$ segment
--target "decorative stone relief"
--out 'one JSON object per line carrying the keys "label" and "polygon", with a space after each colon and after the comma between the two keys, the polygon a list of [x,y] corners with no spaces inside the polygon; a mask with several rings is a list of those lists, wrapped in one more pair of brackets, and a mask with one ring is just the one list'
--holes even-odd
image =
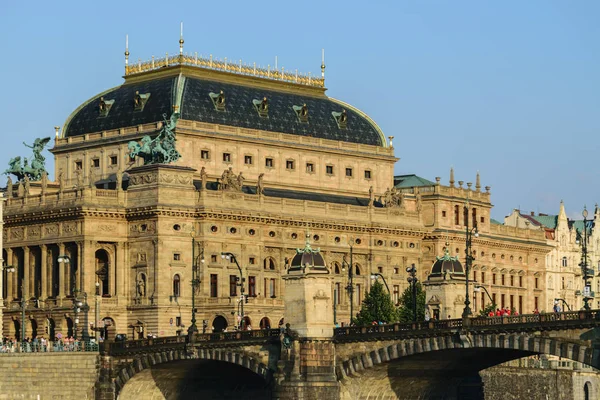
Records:
{"label": "decorative stone relief", "polygon": [[24,238],[24,229],[22,228],[12,228],[11,231],[11,238],[20,240]]}
{"label": "decorative stone relief", "polygon": [[63,233],[76,233],[77,231],[77,226],[75,222],[64,222],[63,225],[62,229]]}
{"label": "decorative stone relief", "polygon": [[59,225],[57,224],[52,224],[50,225],[46,225],[44,228],[44,236],[54,236],[58,235],[59,231]]}
{"label": "decorative stone relief", "polygon": [[105,225],[100,225],[98,226],[98,230],[104,232],[112,232],[116,231],[117,227],[115,225],[103,224]]}
{"label": "decorative stone relief", "polygon": [[32,237],[36,238],[40,236],[41,231],[39,226],[32,226],[28,228],[27,235],[28,237]]}

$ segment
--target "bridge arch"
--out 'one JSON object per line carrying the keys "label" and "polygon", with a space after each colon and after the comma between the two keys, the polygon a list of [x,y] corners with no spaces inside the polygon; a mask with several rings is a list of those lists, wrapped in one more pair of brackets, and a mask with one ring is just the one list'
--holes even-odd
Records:
{"label": "bridge arch", "polygon": [[115,395],[119,395],[128,381],[141,372],[156,365],[161,364],[186,360],[210,360],[233,364],[240,366],[254,373],[264,380],[266,386],[271,384],[272,380],[272,371],[256,356],[233,348],[229,349],[198,349],[195,354],[189,354],[183,347],[179,349],[172,349],[137,355],[131,362],[120,364],[116,363]]}
{"label": "bridge arch", "polygon": [[[600,368],[600,361],[593,359],[593,349],[587,346],[560,338],[545,337],[526,334],[479,334],[464,336],[451,335],[445,336],[384,341],[370,346],[366,350],[345,358],[336,366],[336,375],[340,381],[379,364],[393,361],[405,357],[426,353],[445,350],[478,349],[496,349],[513,350],[512,356],[504,361],[536,354],[544,354],[558,356],[582,363],[596,368]],[[351,342],[347,345],[356,345]]]}

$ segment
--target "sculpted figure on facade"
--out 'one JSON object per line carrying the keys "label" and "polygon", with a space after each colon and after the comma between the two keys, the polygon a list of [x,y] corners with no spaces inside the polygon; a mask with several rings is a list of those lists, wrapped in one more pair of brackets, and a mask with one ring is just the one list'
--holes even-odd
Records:
{"label": "sculpted figure on facade", "polygon": [[82,189],[84,185],[83,184],[83,174],[81,170],[77,170],[76,175],[76,185],[78,189]]}
{"label": "sculpted figure on facade", "polygon": [[58,177],[59,189],[59,193],[63,192],[64,190],[64,174],[62,170],[62,168],[59,172]]}
{"label": "sculpted figure on facade", "polygon": [[116,174],[116,190],[118,190],[118,191],[122,189],[122,176],[123,172],[119,169]]}
{"label": "sculpted figure on facade", "polygon": [[12,180],[10,176],[8,176],[7,179],[7,197],[11,198],[12,196],[13,198],[13,184]]}
{"label": "sculpted figure on facade", "polygon": [[44,195],[46,194],[48,181],[48,175],[46,171],[43,171],[41,175],[41,194]]}
{"label": "sculpted figure on facade", "polygon": [[243,175],[241,179],[233,172],[232,167],[230,167],[224,171],[221,177],[221,190],[231,190],[240,191],[241,189],[240,183],[243,183],[244,180]]}
{"label": "sculpted figure on facade", "polygon": [[25,175],[23,179],[24,185],[24,195],[27,196],[29,195],[30,191],[30,181],[29,176]]}
{"label": "sculpted figure on facade", "polygon": [[205,168],[204,165],[201,169],[200,175],[201,185],[201,190],[206,190],[207,176],[208,178],[207,173]]}
{"label": "sculpted figure on facade", "polygon": [[373,206],[374,200],[373,186],[370,186],[369,191],[369,201],[368,206],[371,207]]}
{"label": "sculpted figure on facade", "polygon": [[90,167],[88,175],[88,183],[90,188],[92,188],[96,185],[94,185],[95,179],[95,172],[93,164],[89,166]]}
{"label": "sculpted figure on facade", "polygon": [[17,191],[17,196],[19,197],[23,197],[24,195],[24,184],[23,182],[19,182],[18,184]]}
{"label": "sculpted figure on facade", "polygon": [[261,173],[258,178],[257,185],[257,193],[258,195],[262,195],[264,192],[264,173]]}
{"label": "sculpted figure on facade", "polygon": [[237,189],[241,191],[243,187],[243,183],[245,179],[243,176],[242,172],[240,172],[237,178]]}

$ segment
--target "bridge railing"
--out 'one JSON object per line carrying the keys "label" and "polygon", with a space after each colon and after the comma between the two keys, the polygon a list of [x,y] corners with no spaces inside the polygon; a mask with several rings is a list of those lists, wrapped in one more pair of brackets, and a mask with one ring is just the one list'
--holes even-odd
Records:
{"label": "bridge railing", "polygon": [[[101,344],[100,350],[114,355],[119,354],[140,352],[163,348],[183,347],[188,341],[188,336],[170,336],[168,337],[153,338],[115,342],[105,342]],[[264,330],[239,331],[227,332],[198,334],[194,335],[194,343],[206,343],[227,344],[239,342],[258,341],[264,342],[279,339],[280,329],[266,329]]]}
{"label": "bridge railing", "polygon": [[[561,326],[567,325],[570,322],[579,322],[600,319],[600,310],[592,310],[588,311],[583,310],[579,311],[573,311],[556,313],[538,314],[531,314],[507,316],[489,317],[478,317],[469,319],[470,327],[475,328],[487,328],[529,325],[542,327]],[[356,335],[366,335],[370,334],[387,336],[404,333],[409,334],[430,334],[436,332],[452,331],[463,327],[463,319],[450,319],[448,320],[433,320],[414,323],[400,323],[381,325],[357,326],[334,328],[334,336],[339,339]]]}

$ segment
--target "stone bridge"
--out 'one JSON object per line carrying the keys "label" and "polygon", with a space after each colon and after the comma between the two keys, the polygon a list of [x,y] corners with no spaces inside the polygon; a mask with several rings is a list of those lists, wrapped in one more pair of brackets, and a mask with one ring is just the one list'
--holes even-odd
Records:
{"label": "stone bridge", "polygon": [[100,378],[96,386],[96,400],[114,400],[118,395],[121,400],[138,398],[143,393],[145,398],[193,398],[209,386],[222,385],[234,391],[219,397],[265,399],[309,399],[462,398],[482,398],[482,386],[479,371],[513,359],[539,354],[556,355],[600,369],[600,310],[562,313],[436,321],[413,324],[394,324],[378,326],[339,328],[334,330],[329,338],[308,338],[292,334],[291,347],[282,349],[279,330],[267,330],[195,335],[190,342],[186,337],[161,338],[106,344],[101,355]]}

